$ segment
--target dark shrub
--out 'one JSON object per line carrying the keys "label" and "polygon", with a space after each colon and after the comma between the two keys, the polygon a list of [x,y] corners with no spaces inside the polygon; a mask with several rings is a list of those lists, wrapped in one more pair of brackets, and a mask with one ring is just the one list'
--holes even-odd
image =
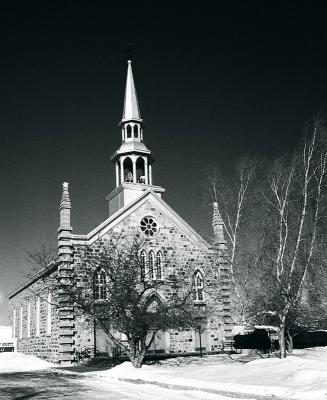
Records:
{"label": "dark shrub", "polygon": [[326,346],[327,346],[327,332],[325,331],[315,331],[311,332],[301,332],[293,336],[293,344],[294,348],[302,349],[307,347]]}
{"label": "dark shrub", "polygon": [[239,349],[256,349],[263,350],[270,349],[271,347],[271,342],[268,335],[267,331],[263,329],[255,329],[252,333],[244,335],[240,335],[240,334],[234,336],[234,348]]}

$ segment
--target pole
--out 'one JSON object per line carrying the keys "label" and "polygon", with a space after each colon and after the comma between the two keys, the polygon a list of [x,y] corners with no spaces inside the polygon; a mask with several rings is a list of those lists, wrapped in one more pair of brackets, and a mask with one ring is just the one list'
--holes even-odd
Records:
{"label": "pole", "polygon": [[96,320],[94,317],[94,333],[93,331],[94,337],[94,358],[96,358]]}
{"label": "pole", "polygon": [[203,357],[202,350],[201,335],[201,327],[198,332],[199,332],[199,336],[200,350],[200,357],[202,358]]}
{"label": "pole", "polygon": [[95,295],[95,275],[93,278],[93,286],[92,284],[93,292],[93,318],[94,328],[93,332],[94,346],[94,358],[96,358],[96,312]]}

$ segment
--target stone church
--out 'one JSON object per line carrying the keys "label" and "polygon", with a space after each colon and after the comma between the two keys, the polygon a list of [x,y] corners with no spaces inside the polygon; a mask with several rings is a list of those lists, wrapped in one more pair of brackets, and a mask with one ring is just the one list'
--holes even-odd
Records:
{"label": "stone church", "polygon": [[[17,340],[17,351],[30,354],[67,365],[75,362],[77,353],[83,349],[88,349],[92,354],[111,353],[111,345],[101,331],[96,329],[91,321],[81,320],[72,307],[54,304],[53,295],[44,284],[44,277],[53,274],[64,276],[66,272],[74,271],[78,274],[76,259],[77,250],[86,246],[96,246],[98,241],[108,238],[115,233],[129,232],[143,236],[150,244],[143,256],[144,262],[151,271],[151,279],[165,279],[164,258],[168,247],[182,260],[192,260],[198,267],[194,275],[194,303],[206,303],[206,294],[203,289],[203,274],[202,267],[205,260],[216,259],[226,248],[223,225],[216,203],[213,208],[213,224],[214,239],[212,244],[208,243],[163,200],[165,189],[154,182],[152,174],[154,159],[144,141],[143,120],[141,116],[133,76],[131,62],[128,61],[127,77],[123,113],[119,126],[121,131],[121,145],[111,158],[114,168],[116,186],[106,198],[108,202],[109,214],[107,219],[87,234],[76,234],[72,232],[71,221],[71,204],[68,183],[63,183],[62,195],[60,205],[60,225],[58,231],[58,256],[51,264],[15,290],[9,296],[9,317],[13,335]],[[164,332],[152,345],[152,351],[172,353],[199,351],[200,343],[204,351],[217,351],[230,341],[232,330],[230,288],[226,263],[222,260],[219,265],[221,280],[221,293],[216,317],[207,321],[206,330],[200,335],[192,330]],[[95,290],[100,292],[96,294],[101,297],[101,277],[96,277]]]}

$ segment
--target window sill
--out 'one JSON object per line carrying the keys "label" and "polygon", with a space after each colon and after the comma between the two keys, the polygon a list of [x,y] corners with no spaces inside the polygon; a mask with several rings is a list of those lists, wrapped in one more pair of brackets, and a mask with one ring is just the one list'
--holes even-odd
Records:
{"label": "window sill", "polygon": [[156,282],[156,281],[160,282],[164,282],[166,280],[163,277],[159,278],[152,278],[148,277],[150,278],[145,278],[141,281],[144,282]]}

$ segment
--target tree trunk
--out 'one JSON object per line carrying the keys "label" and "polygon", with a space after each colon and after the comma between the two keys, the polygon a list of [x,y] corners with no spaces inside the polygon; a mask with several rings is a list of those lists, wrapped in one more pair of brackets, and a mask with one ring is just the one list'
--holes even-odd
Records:
{"label": "tree trunk", "polygon": [[141,368],[143,363],[144,355],[142,356],[137,356],[136,358],[132,357],[130,357],[132,364],[134,368]]}
{"label": "tree trunk", "polygon": [[289,332],[288,328],[286,333],[287,335],[287,350],[290,354],[293,350],[293,339]]}
{"label": "tree trunk", "polygon": [[279,338],[280,344],[280,357],[281,359],[286,358],[286,354],[285,335],[285,327],[286,317],[283,315],[281,319],[280,328]]}
{"label": "tree trunk", "polygon": [[146,351],[146,349],[141,343],[141,348],[138,347],[140,342],[136,344],[134,343],[130,343],[130,351],[128,352],[130,360],[131,361],[134,368],[141,368],[142,366]]}

